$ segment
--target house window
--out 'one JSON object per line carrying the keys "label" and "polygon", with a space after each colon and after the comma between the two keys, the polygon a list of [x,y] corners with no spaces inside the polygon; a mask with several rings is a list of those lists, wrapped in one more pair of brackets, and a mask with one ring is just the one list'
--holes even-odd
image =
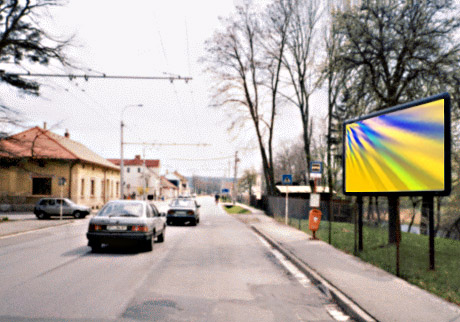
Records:
{"label": "house window", "polygon": [[101,179],[101,196],[103,199],[105,191],[103,190],[105,190],[104,179]]}
{"label": "house window", "polygon": [[130,168],[128,167],[126,170],[127,174],[128,173],[130,172]]}
{"label": "house window", "polygon": [[81,179],[81,196],[83,197],[85,193],[85,180],[83,179]]}
{"label": "house window", "polygon": [[91,185],[90,189],[91,187],[90,193],[91,191],[91,196],[94,197],[95,193],[95,180],[93,179],[91,179]]}
{"label": "house window", "polygon": [[120,193],[119,188],[119,183],[117,180],[116,185],[116,196],[118,199],[119,195],[119,191]]}
{"label": "house window", "polygon": [[51,185],[52,181],[51,177],[45,178],[41,177],[43,178],[32,178],[32,194],[35,195],[51,195]]}
{"label": "house window", "polygon": [[138,173],[142,172],[141,171],[141,168],[138,168]]}

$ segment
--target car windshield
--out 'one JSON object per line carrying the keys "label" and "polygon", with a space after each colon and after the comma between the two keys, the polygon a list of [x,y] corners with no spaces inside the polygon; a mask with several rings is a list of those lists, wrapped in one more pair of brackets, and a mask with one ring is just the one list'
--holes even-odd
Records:
{"label": "car windshield", "polygon": [[189,207],[194,207],[194,202],[193,200],[185,199],[176,199],[172,201],[170,205],[172,207],[186,207],[191,208]]}
{"label": "car windshield", "polygon": [[139,202],[135,203],[115,202],[107,204],[99,213],[98,216],[117,217],[138,217],[142,216],[143,212],[143,204]]}
{"label": "car windshield", "polygon": [[71,200],[66,198],[62,200],[64,200],[64,201],[71,205],[72,205],[76,204]]}

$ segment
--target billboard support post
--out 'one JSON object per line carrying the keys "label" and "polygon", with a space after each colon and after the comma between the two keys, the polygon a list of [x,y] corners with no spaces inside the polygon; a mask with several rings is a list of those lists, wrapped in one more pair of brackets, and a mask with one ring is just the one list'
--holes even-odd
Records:
{"label": "billboard support post", "polygon": [[422,211],[425,216],[429,218],[429,270],[435,270],[435,243],[434,220],[434,199],[433,195],[424,195],[422,201]]}
{"label": "billboard support post", "polygon": [[361,195],[357,196],[358,216],[358,249],[359,251],[363,251],[363,199]]}

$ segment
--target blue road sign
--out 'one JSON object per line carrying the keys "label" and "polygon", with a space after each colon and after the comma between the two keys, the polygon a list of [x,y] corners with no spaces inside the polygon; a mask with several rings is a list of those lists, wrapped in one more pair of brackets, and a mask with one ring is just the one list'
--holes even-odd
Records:
{"label": "blue road sign", "polygon": [[285,185],[292,185],[292,175],[288,174],[286,175],[282,175],[282,184]]}
{"label": "blue road sign", "polygon": [[323,163],[319,161],[311,161],[310,164],[310,173],[322,173]]}
{"label": "blue road sign", "polygon": [[225,194],[225,193],[229,193],[229,189],[222,189],[222,193]]}

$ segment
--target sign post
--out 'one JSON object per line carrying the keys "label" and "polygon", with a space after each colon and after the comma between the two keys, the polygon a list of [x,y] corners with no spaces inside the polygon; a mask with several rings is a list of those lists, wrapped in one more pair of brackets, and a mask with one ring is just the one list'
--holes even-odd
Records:
{"label": "sign post", "polygon": [[62,201],[63,195],[63,186],[65,185],[66,181],[66,179],[64,177],[60,177],[58,180],[58,184],[60,187],[60,198],[61,196],[60,205],[60,219],[62,222],[62,217],[63,213],[62,209],[63,199]]}
{"label": "sign post", "polygon": [[310,195],[310,207],[311,208],[309,215],[309,228],[313,234],[312,240],[316,240],[316,232],[319,228],[320,223],[322,214],[320,209],[316,209],[320,207],[320,194],[317,193],[317,183],[322,177],[322,173],[323,163],[319,161],[312,161],[309,166],[310,178],[312,182],[311,185],[313,187],[312,191]]}
{"label": "sign post", "polygon": [[292,185],[292,175],[288,174],[289,175],[283,175],[282,178],[282,184],[285,185],[286,185],[286,191],[285,208],[285,224],[288,225],[288,201],[289,185]]}

